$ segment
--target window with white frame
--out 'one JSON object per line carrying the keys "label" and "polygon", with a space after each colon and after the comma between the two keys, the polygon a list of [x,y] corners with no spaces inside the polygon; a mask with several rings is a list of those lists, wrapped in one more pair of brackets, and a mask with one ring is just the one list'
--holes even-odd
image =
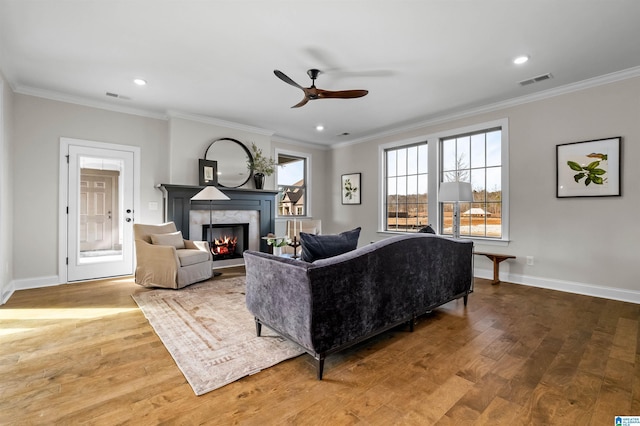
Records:
{"label": "window with white frame", "polygon": [[277,187],[279,192],[278,197],[278,216],[308,216],[308,193],[307,188],[308,180],[307,176],[308,170],[307,164],[308,158],[306,157],[282,153],[277,153]]}
{"label": "window with white frame", "polygon": [[[487,129],[444,137],[440,139],[441,151],[440,169],[442,182],[471,182],[473,194],[473,202],[460,202],[460,235],[464,237],[477,237],[503,239],[503,233],[503,134],[501,126]],[[454,203],[442,203],[440,210],[440,233],[446,235],[452,235],[453,213]]]}
{"label": "window with white frame", "polygon": [[428,207],[428,146],[426,142],[390,148],[384,150],[384,165],[386,196],[384,202],[384,231],[414,232],[429,224]]}

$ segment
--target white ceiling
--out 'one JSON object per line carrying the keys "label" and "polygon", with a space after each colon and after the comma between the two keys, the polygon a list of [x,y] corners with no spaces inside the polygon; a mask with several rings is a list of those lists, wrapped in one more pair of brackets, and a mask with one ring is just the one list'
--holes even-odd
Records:
{"label": "white ceiling", "polygon": [[[517,98],[624,70],[640,74],[640,23],[640,0],[426,0],[258,1],[130,0],[0,0],[0,68],[15,91],[158,115],[202,116],[272,131],[276,139],[331,145],[357,140],[494,103]],[[277,79],[272,70],[279,69],[305,88],[311,85],[305,70],[316,67],[323,71],[315,85],[326,90],[368,89],[368,96],[350,100],[318,99],[297,110],[289,108],[302,99],[302,91]],[[523,87],[517,82],[551,72],[552,79]],[[511,60],[520,54],[530,55],[530,62],[516,67]],[[148,80],[148,85],[140,88],[131,82],[136,76]],[[322,133],[315,131],[317,123],[326,126]],[[117,93],[122,98],[109,98],[105,92]]]}

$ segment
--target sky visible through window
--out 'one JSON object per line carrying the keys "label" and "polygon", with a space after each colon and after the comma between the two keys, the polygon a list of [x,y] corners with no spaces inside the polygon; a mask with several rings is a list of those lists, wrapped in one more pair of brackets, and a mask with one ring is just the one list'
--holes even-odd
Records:
{"label": "sky visible through window", "polygon": [[292,185],[300,181],[304,176],[304,160],[290,162],[284,165],[278,167],[278,185]]}

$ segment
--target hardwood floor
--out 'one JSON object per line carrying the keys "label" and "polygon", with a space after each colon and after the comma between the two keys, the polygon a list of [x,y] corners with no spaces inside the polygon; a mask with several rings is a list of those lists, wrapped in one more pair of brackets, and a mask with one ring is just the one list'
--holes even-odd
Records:
{"label": "hardwood floor", "polygon": [[[640,414],[639,305],[504,283],[494,286],[479,278],[466,308],[457,300],[420,319],[413,333],[401,327],[327,359],[324,380],[317,381],[311,356],[303,355],[197,398],[130,295],[149,290],[136,286],[130,278],[75,284],[16,292],[0,310],[0,424],[262,424],[362,424],[599,425],[614,424],[614,416]],[[216,280],[244,274],[242,268],[232,268]]]}

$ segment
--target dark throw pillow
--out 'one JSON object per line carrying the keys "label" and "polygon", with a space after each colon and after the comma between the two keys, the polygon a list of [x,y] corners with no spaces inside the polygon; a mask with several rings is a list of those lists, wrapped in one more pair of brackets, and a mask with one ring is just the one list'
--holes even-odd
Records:
{"label": "dark throw pillow", "polygon": [[436,233],[433,228],[429,225],[427,225],[427,226],[423,228],[418,231],[420,233],[425,233],[436,234]]}
{"label": "dark throw pillow", "polygon": [[317,235],[301,232],[300,231],[301,249],[301,260],[308,262],[312,262],[316,260],[332,257],[356,249],[361,228],[359,227],[352,230],[343,232],[337,235]]}

